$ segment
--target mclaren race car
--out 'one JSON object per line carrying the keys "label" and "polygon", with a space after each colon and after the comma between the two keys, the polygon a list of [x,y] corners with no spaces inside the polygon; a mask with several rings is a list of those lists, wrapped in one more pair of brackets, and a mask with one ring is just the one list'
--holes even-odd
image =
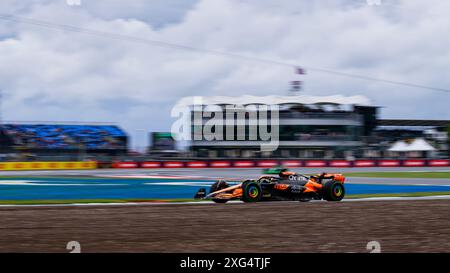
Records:
{"label": "mclaren race car", "polygon": [[230,186],[225,180],[219,180],[212,185],[208,195],[205,188],[200,189],[195,196],[196,199],[210,199],[217,203],[225,203],[230,200],[241,200],[245,202],[274,201],[304,201],[317,200],[340,201],[344,198],[345,192],[344,184],[345,178],[342,174],[330,174],[324,173],[317,175],[307,176],[282,169],[277,176],[265,175],[256,180],[247,180],[239,184]]}

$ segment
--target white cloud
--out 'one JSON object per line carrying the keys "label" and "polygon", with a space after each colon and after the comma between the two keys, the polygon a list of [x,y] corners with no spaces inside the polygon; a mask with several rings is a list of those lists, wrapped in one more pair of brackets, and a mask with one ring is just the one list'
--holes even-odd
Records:
{"label": "white cloud", "polygon": [[[450,19],[447,15],[450,5],[448,1],[423,1],[419,0],[383,1],[381,6],[368,6],[365,1],[286,1],[212,0],[190,1],[120,1],[83,1],[80,7],[67,6],[65,0],[29,1],[3,0],[0,5],[1,14],[12,14],[19,17],[37,19],[124,35],[228,52],[320,68],[445,88],[449,88],[450,36],[447,35]],[[288,81],[298,79],[292,68],[253,62],[187,51],[156,47],[129,41],[104,38],[84,34],[0,21],[0,88],[7,94],[4,103],[4,117],[9,120],[107,121],[118,122],[133,135],[136,129],[167,130],[171,127],[170,108],[182,96],[194,95],[287,94]],[[360,94],[368,96],[378,105],[386,107],[381,110],[384,117],[401,118],[427,118],[450,119],[447,103],[449,94],[329,75],[309,70],[305,78],[305,94],[324,95],[340,94],[349,95]]]}

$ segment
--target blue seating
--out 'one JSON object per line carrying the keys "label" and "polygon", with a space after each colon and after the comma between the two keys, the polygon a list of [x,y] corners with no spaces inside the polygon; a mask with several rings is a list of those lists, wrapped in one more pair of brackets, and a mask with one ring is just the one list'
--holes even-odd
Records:
{"label": "blue seating", "polygon": [[6,134],[11,137],[15,144],[30,148],[59,149],[109,149],[124,148],[126,145],[126,134],[119,127],[111,125],[57,125],[41,124],[37,125],[21,124],[4,124],[1,127]]}

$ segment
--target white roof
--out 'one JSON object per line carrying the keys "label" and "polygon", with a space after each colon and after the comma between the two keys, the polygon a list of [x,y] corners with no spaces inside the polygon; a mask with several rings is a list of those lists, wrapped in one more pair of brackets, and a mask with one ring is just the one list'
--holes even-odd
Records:
{"label": "white roof", "polygon": [[434,151],[437,150],[422,138],[416,138],[408,147],[409,151]]}
{"label": "white roof", "polygon": [[401,152],[408,151],[408,146],[409,146],[406,142],[402,141],[397,141],[387,150],[390,151],[397,152]]}
{"label": "white roof", "polygon": [[393,144],[388,150],[389,151],[398,152],[402,152],[423,151],[433,151],[437,150],[422,138],[418,138],[414,140],[413,141],[413,142],[409,144],[403,141],[398,141]]}
{"label": "white roof", "polygon": [[333,95],[331,96],[310,96],[306,95],[290,96],[256,96],[245,95],[241,96],[212,96],[184,97],[177,102],[177,107],[196,105],[221,105],[219,104],[231,105],[235,104],[237,105],[260,104],[272,105],[287,104],[312,104],[325,103],[345,105],[352,105],[369,106],[371,105],[370,100],[366,97],[358,95],[352,96]]}

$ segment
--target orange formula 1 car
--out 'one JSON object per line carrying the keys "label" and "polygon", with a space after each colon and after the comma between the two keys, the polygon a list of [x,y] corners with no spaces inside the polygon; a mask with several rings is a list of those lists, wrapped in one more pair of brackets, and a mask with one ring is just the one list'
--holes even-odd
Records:
{"label": "orange formula 1 car", "polygon": [[338,201],[342,200],[345,194],[344,182],[345,180],[344,176],[340,174],[331,174],[323,173],[319,175],[307,176],[283,170],[279,174],[279,176],[263,176],[256,180],[246,180],[245,182],[231,186],[224,180],[216,181],[211,187],[208,195],[205,188],[200,189],[195,196],[196,199],[210,199],[217,203],[225,203],[230,200],[241,200],[245,202],[272,201],[280,201],[284,200],[295,201],[323,200],[332,201]]}

